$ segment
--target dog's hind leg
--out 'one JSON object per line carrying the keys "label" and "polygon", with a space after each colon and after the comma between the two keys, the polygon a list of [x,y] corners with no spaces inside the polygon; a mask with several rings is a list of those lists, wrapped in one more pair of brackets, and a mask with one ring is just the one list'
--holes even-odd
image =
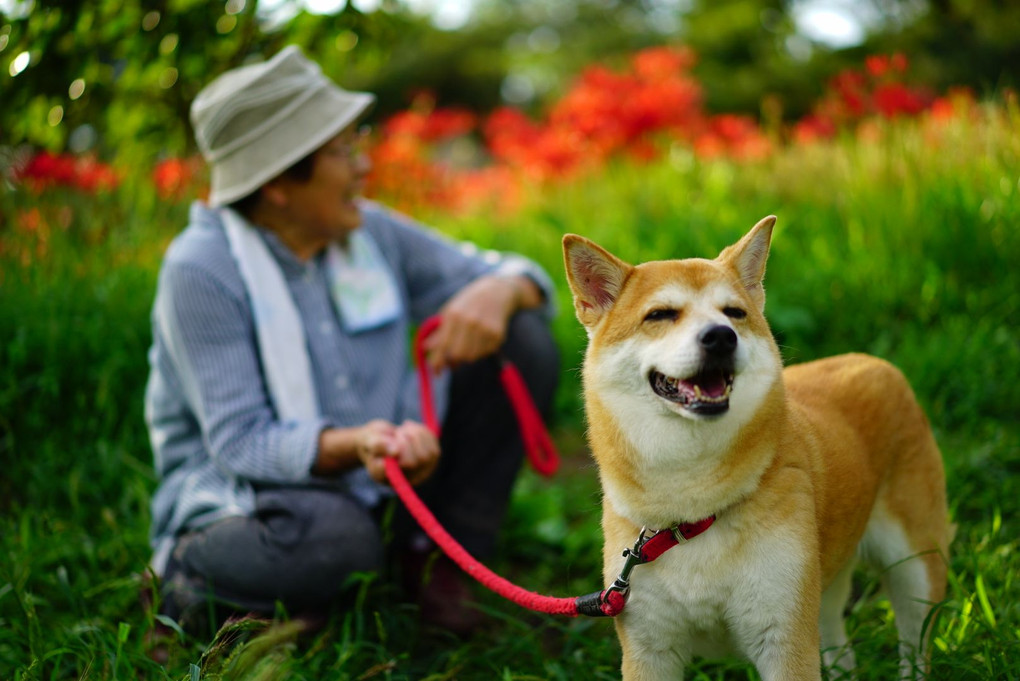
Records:
{"label": "dog's hind leg", "polygon": [[927,645],[930,632],[925,630],[926,621],[934,603],[941,599],[944,589],[946,571],[942,556],[935,550],[918,550],[910,540],[903,526],[891,516],[877,511],[869,523],[863,545],[865,558],[882,571],[881,582],[894,610],[899,637],[900,665],[900,679],[923,679],[927,673]]}
{"label": "dog's hind leg", "polygon": [[919,679],[927,676],[930,633],[928,629],[932,607],[944,598],[950,535],[943,466],[940,452],[921,411],[915,404],[901,408],[901,426],[892,445],[897,449],[881,486],[861,544],[861,556],[881,571],[883,587],[894,609],[899,638],[901,679]]}
{"label": "dog's hind leg", "polygon": [[837,575],[832,582],[822,593],[819,623],[823,661],[829,679],[852,678],[856,664],[853,650],[848,641],[845,628],[844,611],[851,592],[852,580],[856,559],[852,557]]}

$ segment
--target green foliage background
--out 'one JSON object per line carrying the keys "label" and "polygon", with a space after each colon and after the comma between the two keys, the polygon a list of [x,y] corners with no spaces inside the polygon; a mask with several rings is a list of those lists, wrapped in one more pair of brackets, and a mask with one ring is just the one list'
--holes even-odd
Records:
{"label": "green foliage background", "polygon": [[[142,414],[150,308],[160,257],[186,218],[186,205],[160,203],[146,179],[150,159],[192,149],[185,113],[192,96],[209,77],[253,54],[296,41],[322,60],[326,71],[343,85],[380,92],[379,116],[404,107],[413,88],[432,88],[442,104],[465,103],[482,111],[498,102],[502,77],[513,69],[536,76],[536,108],[593,57],[609,60],[649,44],[682,37],[703,55],[698,68],[714,110],[756,112],[765,94],[778,94],[785,115],[796,116],[813,100],[828,73],[870,51],[904,50],[935,89],[966,83],[987,94],[1017,83],[1016,7],[996,2],[928,2],[929,12],[906,23],[891,22],[860,47],[795,63],[779,48],[791,33],[788,2],[695,1],[673,35],[663,36],[640,21],[656,2],[564,3],[524,1],[484,4],[477,21],[462,31],[442,32],[392,2],[370,15],[349,7],[334,17],[303,14],[273,31],[258,23],[254,5],[185,0],[106,2],[43,2],[0,19],[0,145],[66,148],[70,132],[86,123],[96,128],[99,153],[128,160],[141,170],[108,195],[55,190],[43,195],[0,186],[0,601],[0,679],[617,679],[619,654],[610,622],[534,616],[489,595],[483,601],[494,625],[482,635],[464,642],[418,626],[415,612],[383,582],[368,578],[351,586],[350,604],[318,635],[300,637],[289,624],[237,623],[214,640],[173,638],[165,665],[149,659],[155,614],[140,602],[153,477]],[[636,166],[624,163],[539,195],[514,216],[422,214],[418,217],[456,236],[529,254],[562,281],[559,241],[565,231],[587,235],[629,261],[715,254],[766,213],[780,216],[767,277],[768,314],[787,360],[799,361],[843,351],[868,351],[890,359],[905,371],[929,415],[946,460],[952,516],[959,529],[952,553],[950,594],[934,624],[933,679],[1017,679],[1020,654],[1020,476],[1020,348],[1015,321],[1020,313],[1020,173],[1020,113],[1009,99],[972,121],[957,120],[936,134],[922,124],[886,124],[875,138],[788,149],[754,165],[700,160],[679,147],[658,163]],[[563,286],[555,330],[565,358],[554,433],[566,460],[563,472],[550,482],[525,472],[515,493],[496,571],[532,589],[560,596],[597,589],[600,571],[599,490],[584,444],[577,372],[585,341]],[[874,575],[860,576],[849,616],[862,679],[895,678],[895,629]],[[541,25],[556,28],[561,45],[552,53],[512,47]],[[691,679],[755,679],[737,663],[699,663]],[[22,227],[19,216],[34,209],[53,227],[44,234]],[[9,61],[28,49],[31,66],[12,78]],[[71,101],[67,85],[84,77],[85,94]],[[63,122],[52,127],[46,119],[54,106],[64,106]]]}
{"label": "green foliage background", "polygon": [[[346,87],[374,91],[380,99],[374,114],[379,119],[407,106],[416,92],[432,91],[442,106],[460,105],[483,113],[504,102],[502,88],[508,74],[529,79],[534,96],[521,104],[537,112],[584,67],[594,62],[617,63],[641,48],[664,43],[689,44],[700,57],[694,73],[704,85],[709,110],[761,114],[794,118],[804,115],[835,71],[860,64],[868,54],[904,52],[914,61],[917,81],[940,93],[950,86],[970,86],[981,96],[1020,84],[1020,6],[988,0],[963,3],[946,0],[863,0],[852,10],[876,17],[863,44],[838,50],[796,35],[795,0],[613,0],[476,0],[472,21],[456,31],[444,31],[397,0],[383,0],[378,10],[365,14],[349,3],[333,14],[311,14],[299,0],[280,0],[277,14],[255,0],[97,0],[7,0],[0,13],[0,146],[27,144],[56,151],[91,149],[104,158],[140,163],[162,155],[184,155],[195,151],[186,111],[197,92],[212,77],[250,57],[269,55],[294,42],[322,64],[327,75]],[[27,51],[29,66],[15,76],[14,61]],[[77,78],[84,82],[84,93],[73,99],[68,89]],[[63,116],[56,125],[50,115],[59,106]]]}
{"label": "green foliage background", "polygon": [[[900,365],[915,386],[944,452],[953,520],[959,527],[951,559],[950,594],[934,624],[933,679],[1015,679],[1020,649],[1020,553],[1018,549],[1020,346],[1013,322],[1020,312],[1020,275],[1014,265],[1020,250],[1020,111],[1000,108],[976,121],[958,120],[936,133],[918,124],[890,124],[873,140],[844,139],[830,145],[792,148],[754,165],[700,160],[679,148],[657,164],[617,166],[536,197],[525,211],[509,217],[422,215],[447,233],[530,254],[562,282],[559,242],[564,231],[586,234],[627,260],[714,255],[768,212],[780,216],[767,277],[768,315],[789,361],[852,350],[874,352]],[[160,206],[143,186],[126,185],[110,196],[0,194],[0,211],[10,216],[34,207],[68,222],[50,234],[46,256],[24,263],[13,246],[0,257],[0,469],[0,678],[527,679],[616,679],[619,653],[610,622],[534,616],[489,594],[482,598],[493,625],[483,634],[464,642],[418,626],[415,613],[385,582],[368,579],[352,586],[349,608],[336,613],[325,632],[301,638],[285,620],[266,632],[258,622],[235,623],[215,639],[173,640],[165,666],[148,658],[154,613],[139,603],[139,574],[147,560],[148,498],[154,484],[141,414],[149,308],[161,252],[185,219],[185,205]],[[577,372],[585,339],[563,286],[555,330],[565,361],[555,434],[565,457],[564,470],[551,482],[525,472],[516,491],[496,570],[522,585],[553,596],[587,593],[600,585],[599,489],[584,446]],[[895,676],[895,631],[888,602],[877,591],[876,575],[859,577],[849,618],[863,680]],[[740,664],[703,662],[691,679],[756,678]],[[38,233],[6,234],[37,248]]]}

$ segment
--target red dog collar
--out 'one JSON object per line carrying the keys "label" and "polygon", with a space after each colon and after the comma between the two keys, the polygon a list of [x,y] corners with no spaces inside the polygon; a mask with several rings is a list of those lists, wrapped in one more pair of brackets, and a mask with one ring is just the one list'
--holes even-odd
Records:
{"label": "red dog collar", "polygon": [[647,530],[643,528],[633,548],[624,550],[623,554],[625,562],[620,574],[612,584],[602,591],[578,597],[576,603],[578,613],[593,616],[615,616],[622,612],[629,594],[631,572],[635,566],[653,561],[672,547],[690,540],[707,530],[715,521],[715,515],[692,523],[682,523],[657,531],[646,537]]}

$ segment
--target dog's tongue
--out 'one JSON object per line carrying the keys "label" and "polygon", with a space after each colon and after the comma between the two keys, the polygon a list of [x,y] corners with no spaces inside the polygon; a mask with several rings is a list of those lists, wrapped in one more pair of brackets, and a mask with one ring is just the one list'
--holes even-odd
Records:
{"label": "dog's tongue", "polygon": [[705,373],[694,377],[688,381],[682,382],[693,392],[697,389],[702,397],[717,398],[724,396],[726,394],[727,386],[726,381],[722,374],[716,373]]}

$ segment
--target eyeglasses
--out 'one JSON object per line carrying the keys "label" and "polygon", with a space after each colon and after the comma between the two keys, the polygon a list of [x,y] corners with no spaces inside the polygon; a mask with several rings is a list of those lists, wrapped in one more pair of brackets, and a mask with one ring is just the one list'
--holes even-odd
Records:
{"label": "eyeglasses", "polygon": [[338,156],[350,159],[354,159],[366,153],[372,133],[372,128],[368,125],[361,125],[352,134],[348,134],[341,138],[337,144],[330,146],[330,150]]}

